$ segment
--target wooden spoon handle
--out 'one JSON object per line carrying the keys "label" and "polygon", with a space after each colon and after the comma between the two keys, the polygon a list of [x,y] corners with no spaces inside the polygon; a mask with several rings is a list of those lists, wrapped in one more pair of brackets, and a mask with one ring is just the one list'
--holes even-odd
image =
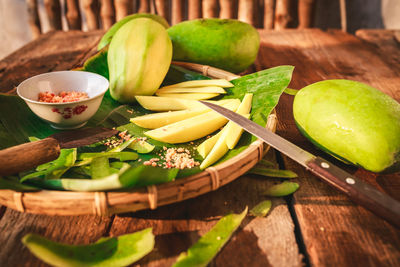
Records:
{"label": "wooden spoon handle", "polygon": [[23,144],[5,149],[0,151],[0,175],[9,175],[17,173],[26,170],[28,170],[41,164],[57,159],[60,153],[60,148],[59,143],[56,139],[48,137],[42,140]]}

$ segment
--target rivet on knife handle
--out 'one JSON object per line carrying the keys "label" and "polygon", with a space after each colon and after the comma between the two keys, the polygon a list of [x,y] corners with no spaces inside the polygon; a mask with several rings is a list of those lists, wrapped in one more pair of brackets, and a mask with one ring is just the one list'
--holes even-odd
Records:
{"label": "rivet on knife handle", "polygon": [[307,165],[311,172],[312,172],[343,192],[353,201],[374,212],[374,213],[400,228],[400,206],[399,202],[387,195],[379,191],[372,186],[364,182],[325,160],[319,157],[316,157],[308,162]]}
{"label": "rivet on knife handle", "polygon": [[30,169],[44,163],[57,159],[60,153],[60,148],[59,143],[56,139],[52,138],[45,138],[45,139],[38,141],[23,144],[5,149],[0,151],[0,175],[8,175],[15,174],[22,171]]}

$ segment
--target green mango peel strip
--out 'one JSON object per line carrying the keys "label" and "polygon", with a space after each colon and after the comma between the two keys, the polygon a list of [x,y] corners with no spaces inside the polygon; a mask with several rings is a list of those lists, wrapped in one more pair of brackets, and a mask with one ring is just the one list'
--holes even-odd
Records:
{"label": "green mango peel strip", "polygon": [[294,193],[299,188],[299,184],[294,182],[292,182],[284,181],[284,182],[272,186],[267,189],[263,194],[267,196],[276,197],[281,197],[289,195]]}
{"label": "green mango peel strip", "polygon": [[70,245],[54,242],[36,234],[28,234],[23,237],[22,241],[27,248],[37,257],[47,263],[54,266],[81,267],[90,266],[94,267],[109,266],[117,267],[130,265],[145,256],[153,250],[155,242],[151,227],[131,234],[122,235],[118,237],[112,237],[102,238],[95,243],[87,245]]}
{"label": "green mango peel strip", "polygon": [[189,248],[187,252],[181,253],[173,267],[189,267],[206,266],[214,258],[224,245],[228,242],[234,231],[238,228],[245,217],[247,213],[247,206],[242,213],[238,214],[231,214],[227,215],[220,219],[214,227],[208,232],[201,237],[194,245]]}
{"label": "green mango peel strip", "polygon": [[257,167],[257,164],[256,167],[255,167],[248,171],[249,174],[254,174],[263,176],[268,177],[287,178],[296,178],[297,176],[297,174],[292,171],[288,170],[282,170],[270,168],[261,167]]}
{"label": "green mango peel strip", "polygon": [[271,200],[265,200],[259,203],[255,206],[249,211],[249,214],[256,217],[265,217],[268,213],[271,208],[272,204]]}

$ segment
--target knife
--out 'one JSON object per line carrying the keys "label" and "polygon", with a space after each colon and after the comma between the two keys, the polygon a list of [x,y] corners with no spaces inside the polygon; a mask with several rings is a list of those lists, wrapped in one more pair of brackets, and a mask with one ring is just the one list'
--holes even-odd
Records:
{"label": "knife", "polygon": [[257,137],[272,147],[286,155],[300,164],[323,180],[347,195],[350,199],[384,219],[398,228],[400,228],[400,203],[386,194],[379,191],[375,188],[320,157],[315,156],[274,133],[246,118],[234,112],[220,106],[208,102],[200,101],[202,103],[242,127],[243,129]]}
{"label": "knife", "polygon": [[0,151],[0,175],[11,175],[26,170],[28,170],[41,164],[57,159],[60,153],[60,149],[65,148],[72,148],[92,144],[114,135],[119,132],[116,130],[99,127],[95,128],[87,128],[80,130],[75,130],[60,132],[38,141],[23,144],[8,148]]}

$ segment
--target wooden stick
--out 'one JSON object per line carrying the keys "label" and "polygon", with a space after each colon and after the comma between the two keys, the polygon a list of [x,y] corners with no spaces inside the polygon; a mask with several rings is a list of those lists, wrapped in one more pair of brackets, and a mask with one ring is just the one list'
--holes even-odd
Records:
{"label": "wooden stick", "polygon": [[183,19],[183,5],[182,0],[172,0],[171,7],[172,5],[171,20],[171,24],[173,25],[178,23],[182,21]]}
{"label": "wooden stick", "polygon": [[203,18],[212,18],[217,17],[218,5],[217,0],[203,0],[202,3]]}
{"label": "wooden stick", "polygon": [[61,6],[59,0],[44,0],[44,4],[47,14],[49,22],[50,30],[62,30],[61,13]]}
{"label": "wooden stick", "polygon": [[66,8],[66,18],[69,30],[80,30],[82,27],[81,14],[79,8],[79,0],[66,0],[65,4]]}
{"label": "wooden stick", "polygon": [[274,25],[274,18],[275,0],[264,0],[264,20],[263,24],[265,29],[273,29]]}
{"label": "wooden stick", "polygon": [[231,19],[235,17],[235,12],[234,12],[236,4],[237,1],[231,0],[221,0],[219,1],[220,5],[220,16],[218,17],[225,19]]}
{"label": "wooden stick", "polygon": [[102,24],[103,29],[109,29],[115,22],[115,13],[114,4],[112,0],[101,0],[101,6],[100,13]]}
{"label": "wooden stick", "polygon": [[308,28],[312,27],[313,21],[315,2],[315,0],[299,0],[298,7],[299,24],[298,27],[299,29]]}
{"label": "wooden stick", "polygon": [[238,9],[238,19],[247,23],[252,24],[250,25],[255,25],[254,14],[254,1],[252,0],[239,0]]}
{"label": "wooden stick", "polygon": [[347,19],[346,4],[346,0],[340,0],[340,9],[341,21],[341,25],[342,31],[347,32]]}
{"label": "wooden stick", "polygon": [[114,0],[115,2],[115,12],[116,20],[118,21],[125,17],[126,16],[133,13],[133,1],[131,0]]}
{"label": "wooden stick", "polygon": [[139,8],[138,13],[149,13],[150,11],[150,6],[148,0],[140,0],[140,4]]}
{"label": "wooden stick", "polygon": [[191,20],[196,19],[201,17],[201,9],[200,0],[188,0],[188,19]]}
{"label": "wooden stick", "polygon": [[289,23],[292,19],[290,15],[290,0],[276,0],[275,18],[274,27],[277,30],[279,30],[287,28]]}
{"label": "wooden stick", "polygon": [[168,21],[168,5],[167,1],[163,0],[156,0],[154,1],[155,9],[156,9],[154,13],[155,13],[163,17]]}
{"label": "wooden stick", "polygon": [[41,25],[38,13],[37,0],[26,0],[28,13],[28,21],[30,29],[31,29],[32,37],[35,39],[40,36],[41,32]]}
{"label": "wooden stick", "polygon": [[88,30],[92,30],[99,29],[99,19],[98,21],[99,15],[99,4],[98,0],[83,0],[83,8],[85,13],[87,25]]}

